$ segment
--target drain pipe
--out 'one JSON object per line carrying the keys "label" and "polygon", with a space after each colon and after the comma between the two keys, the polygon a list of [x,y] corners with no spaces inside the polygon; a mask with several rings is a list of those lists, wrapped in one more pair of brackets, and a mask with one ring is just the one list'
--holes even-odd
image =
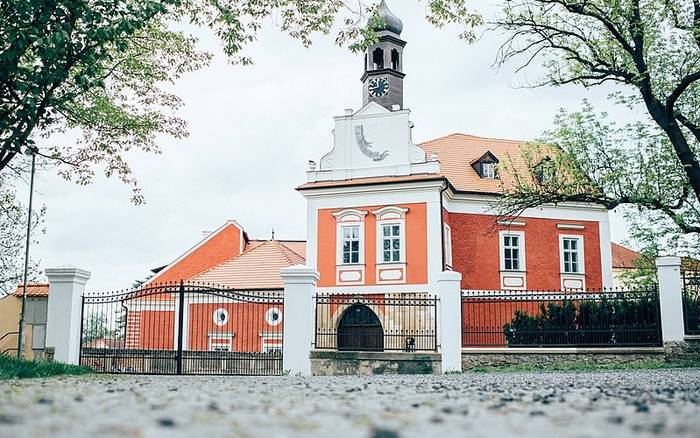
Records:
{"label": "drain pipe", "polygon": [[443,195],[448,188],[449,185],[446,180],[445,180],[441,189],[439,193],[440,199],[440,216],[441,238],[441,245],[442,267],[443,272],[446,268],[445,240],[445,234],[443,214],[444,209],[443,206]]}

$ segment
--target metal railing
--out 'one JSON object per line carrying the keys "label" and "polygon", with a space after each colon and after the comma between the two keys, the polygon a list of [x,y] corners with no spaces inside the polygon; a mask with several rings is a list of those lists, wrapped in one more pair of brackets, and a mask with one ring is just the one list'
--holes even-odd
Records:
{"label": "metal railing", "polygon": [[359,351],[433,352],[438,350],[437,329],[437,312],[438,298],[426,293],[391,293],[385,294],[358,295],[354,294],[319,294],[315,296],[315,348],[320,350]]}
{"label": "metal railing", "polygon": [[282,290],[241,290],[209,284],[183,282],[150,285],[132,290],[113,293],[84,295],[82,306],[80,363],[106,373],[245,375],[282,375],[283,311],[284,301]]}
{"label": "metal railing", "polygon": [[621,290],[591,290],[583,292],[536,291],[462,291],[462,347],[595,347],[658,346],[662,345],[659,297],[656,290],[625,291]]}
{"label": "metal railing", "polygon": [[700,335],[700,270],[687,270],[682,272],[683,292],[683,307],[685,335]]}

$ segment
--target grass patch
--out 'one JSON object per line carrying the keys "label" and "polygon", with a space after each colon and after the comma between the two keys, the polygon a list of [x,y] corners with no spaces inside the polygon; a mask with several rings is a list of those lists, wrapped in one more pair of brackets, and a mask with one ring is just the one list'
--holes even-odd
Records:
{"label": "grass patch", "polygon": [[464,370],[467,372],[488,373],[531,372],[549,372],[556,371],[583,372],[621,370],[667,369],[674,368],[700,368],[700,360],[679,360],[670,362],[662,361],[647,361],[624,363],[594,364],[554,364],[548,365],[526,364],[497,366],[479,367],[474,367]]}
{"label": "grass patch", "polygon": [[88,374],[93,372],[90,368],[54,362],[45,362],[22,360],[6,355],[0,354],[0,380],[46,377],[66,375],[81,375]]}

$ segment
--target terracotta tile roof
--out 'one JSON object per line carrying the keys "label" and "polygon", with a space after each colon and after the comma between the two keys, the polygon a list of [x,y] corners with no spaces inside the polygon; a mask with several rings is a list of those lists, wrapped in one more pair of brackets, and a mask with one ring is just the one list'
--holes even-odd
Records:
{"label": "terracotta tile roof", "polygon": [[187,281],[202,272],[214,266],[240,254],[242,249],[241,240],[243,234],[239,225],[234,221],[229,221],[221,227],[207,236],[177,259],[158,272],[158,274],[148,281],[148,284]]}
{"label": "terracotta tile roof", "polygon": [[419,144],[426,152],[428,158],[435,152],[440,163],[440,174],[419,174],[407,176],[366,178],[337,181],[326,181],[302,184],[297,190],[360,185],[390,183],[434,180],[446,177],[456,191],[492,194],[503,194],[503,188],[511,184],[513,180],[503,171],[498,179],[489,179],[481,178],[471,165],[490,151],[501,163],[508,162],[514,167],[523,172],[527,172],[527,164],[522,155],[521,147],[528,143],[524,141],[490,138],[456,133]]}
{"label": "terracotta tile roof", "polygon": [[[48,297],[49,291],[49,283],[29,283],[27,290],[27,297]],[[19,284],[13,295],[20,297],[23,295],[23,284]]]}
{"label": "terracotta tile roof", "polygon": [[508,161],[517,169],[527,170],[527,165],[522,156],[521,147],[528,142],[523,141],[489,138],[457,133],[419,144],[419,146],[425,150],[428,157],[435,153],[440,163],[440,174],[446,177],[457,191],[496,194],[503,193],[503,186],[507,186],[512,182],[507,173],[502,172],[499,179],[489,179],[481,178],[471,165],[489,151],[502,163]]}
{"label": "terracotta tile roof", "polygon": [[242,254],[216,266],[194,277],[193,281],[210,283],[239,289],[282,288],[283,284],[279,272],[282,268],[305,263],[305,259],[280,241],[272,240],[256,245]]}
{"label": "terracotta tile roof", "polygon": [[636,268],[635,261],[641,259],[643,256],[639,253],[616,243],[612,242],[612,262],[613,268],[627,269],[632,268]]}
{"label": "terracotta tile roof", "polygon": [[[280,243],[296,253],[305,259],[306,247],[306,241],[284,240],[279,240]],[[262,244],[268,242],[268,240],[263,240],[255,239],[248,242],[245,249],[246,251]]]}

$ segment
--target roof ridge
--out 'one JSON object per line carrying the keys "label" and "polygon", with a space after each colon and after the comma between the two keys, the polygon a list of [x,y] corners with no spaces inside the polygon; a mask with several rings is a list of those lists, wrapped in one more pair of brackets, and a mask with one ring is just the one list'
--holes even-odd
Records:
{"label": "roof ridge", "polygon": [[[280,242],[281,245],[289,251],[290,251],[299,257],[305,260],[306,259],[304,256],[293,249],[289,247],[285,244]],[[301,243],[303,242],[299,242],[297,243]]]}
{"label": "roof ridge", "polygon": [[477,139],[495,141],[502,141],[516,143],[527,143],[527,140],[520,140],[510,139],[491,137],[482,136],[457,132],[453,132],[453,133],[419,143],[418,146],[429,143],[435,142],[446,139],[450,137],[459,136],[469,137]]}
{"label": "roof ridge", "polygon": [[211,267],[191,276],[191,278],[197,277],[211,271],[227,263],[231,262],[240,258],[243,256],[248,254],[263,246],[272,241],[265,241],[259,245],[246,249],[242,252],[218,264]]}

